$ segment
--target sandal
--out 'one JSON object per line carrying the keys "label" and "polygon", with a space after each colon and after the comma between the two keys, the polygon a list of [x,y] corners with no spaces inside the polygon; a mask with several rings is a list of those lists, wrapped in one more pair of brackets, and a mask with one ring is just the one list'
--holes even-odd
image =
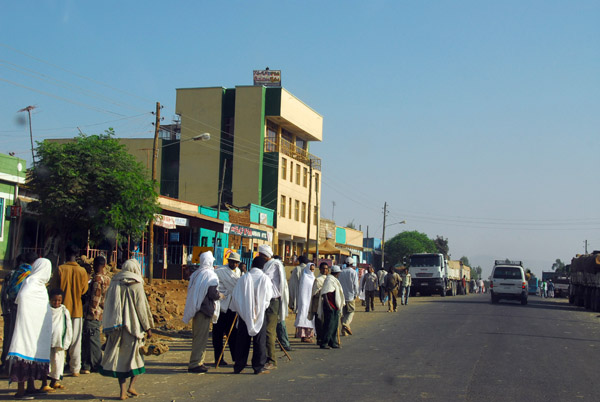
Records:
{"label": "sandal", "polygon": [[35,397],[31,396],[24,394],[20,394],[18,393],[14,395],[14,399],[17,400],[33,400],[34,398]]}
{"label": "sandal", "polygon": [[56,383],[51,387],[54,389],[65,389],[65,386],[60,383],[56,382],[58,383]]}

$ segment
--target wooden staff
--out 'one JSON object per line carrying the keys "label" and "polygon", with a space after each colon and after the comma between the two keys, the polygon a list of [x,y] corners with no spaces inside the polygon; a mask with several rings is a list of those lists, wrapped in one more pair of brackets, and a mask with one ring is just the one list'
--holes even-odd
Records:
{"label": "wooden staff", "polygon": [[217,362],[216,363],[216,368],[220,367],[219,366],[220,361],[221,361],[226,347],[231,334],[236,322],[238,315],[237,312],[232,323],[232,325],[228,334],[226,338],[220,355]]}
{"label": "wooden staff", "polygon": [[277,341],[281,349],[289,360],[290,361],[292,360],[290,356],[282,345],[279,339],[277,337]]}

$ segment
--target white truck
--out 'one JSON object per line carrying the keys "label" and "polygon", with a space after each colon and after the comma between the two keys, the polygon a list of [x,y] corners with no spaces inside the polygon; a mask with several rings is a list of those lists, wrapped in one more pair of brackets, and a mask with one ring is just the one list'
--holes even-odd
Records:
{"label": "white truck", "polygon": [[[458,284],[463,275],[466,275],[466,267],[459,263],[458,267],[451,261],[454,264],[449,264],[442,254],[424,253],[412,254],[409,259],[409,269],[412,279],[411,293],[414,294],[418,293],[422,295],[440,294],[443,297],[447,295],[452,296],[456,295],[459,287]],[[468,276],[470,280],[470,268]]]}

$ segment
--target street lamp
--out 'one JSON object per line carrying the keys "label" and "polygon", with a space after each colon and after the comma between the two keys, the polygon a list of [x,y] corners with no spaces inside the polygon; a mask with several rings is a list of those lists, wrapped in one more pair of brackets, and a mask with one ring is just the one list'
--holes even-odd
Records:
{"label": "street lamp", "polygon": [[172,142],[172,143],[164,145],[159,148],[165,148],[173,145],[178,144],[189,141],[206,141],[210,140],[211,136],[210,133],[206,132],[205,133],[199,134],[187,139]]}
{"label": "street lamp", "polygon": [[386,269],[385,268],[385,254],[384,250],[385,242],[385,231],[386,227],[387,227],[398,224],[406,224],[406,221],[404,220],[402,221],[393,223],[386,225],[385,222],[383,226],[382,243],[381,247],[382,251],[382,268]]}

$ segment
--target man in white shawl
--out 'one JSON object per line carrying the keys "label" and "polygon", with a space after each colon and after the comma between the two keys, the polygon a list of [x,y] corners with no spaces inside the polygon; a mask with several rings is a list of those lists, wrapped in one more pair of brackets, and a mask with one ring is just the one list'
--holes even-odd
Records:
{"label": "man in white shawl", "polygon": [[321,341],[323,337],[323,316],[318,314],[318,309],[320,297],[320,293],[327,276],[329,273],[329,266],[327,262],[322,262],[319,266],[320,275],[316,278],[313,284],[311,302],[308,314],[308,319],[310,320],[314,319],[315,329],[317,344],[321,345]]}
{"label": "man in white shawl", "polygon": [[313,263],[309,263],[305,267],[302,273],[299,285],[297,297],[297,313],[295,322],[296,332],[295,336],[301,339],[302,342],[313,343],[314,319],[310,319],[308,318],[313,286],[315,280],[314,271],[315,267]]}
{"label": "man in white shawl", "polygon": [[[129,395],[135,396],[139,395],[134,387],[137,377],[145,372],[144,360],[140,352],[140,347],[144,345],[144,337],[146,332],[151,337],[151,329],[154,325],[151,311],[144,290],[144,284],[139,263],[136,259],[130,259],[124,263],[120,272],[113,277],[106,294],[102,324],[104,332],[107,336],[103,358],[101,364],[100,374],[118,379],[120,390],[120,399],[127,399]],[[126,378],[131,378],[128,389],[126,385]]]}
{"label": "man in white shawl", "polygon": [[[219,268],[215,270],[219,282],[218,291],[225,296],[220,302],[220,313],[217,322],[213,324],[212,336],[212,340],[215,361],[216,363],[223,352],[223,335],[228,336],[227,344],[229,345],[232,360],[235,360],[235,347],[236,343],[237,329],[232,327],[236,313],[230,309],[231,296],[236,285],[240,277],[240,271],[237,267],[240,262],[240,254],[233,252],[228,256],[228,265]],[[228,364],[224,358],[220,361],[220,366],[227,366]]]}
{"label": "man in white shawl", "polygon": [[211,251],[208,251],[201,254],[199,267],[192,275],[189,282],[185,307],[183,316],[183,320],[187,325],[192,319],[192,332],[193,336],[192,345],[188,367],[188,372],[193,373],[205,373],[209,370],[204,364],[205,354],[210,328],[211,321],[216,322],[220,312],[219,300],[221,295],[218,290],[219,281],[214,269],[213,264],[215,260]]}
{"label": "man in white shawl", "polygon": [[238,331],[235,348],[236,352],[234,367],[234,373],[238,374],[245,368],[248,358],[251,338],[253,341],[253,348],[252,365],[255,374],[262,374],[269,373],[265,366],[267,360],[266,353],[266,327],[265,312],[270,303],[273,293],[273,286],[270,278],[265,275],[262,270],[266,261],[264,257],[258,256],[253,261],[251,270],[239,279],[232,294],[230,309],[237,312],[239,318],[238,323]]}
{"label": "man in white shawl", "polygon": [[[11,382],[18,382],[18,390],[14,398],[21,399],[27,398],[24,394],[35,392],[34,380],[46,380],[49,370],[52,329],[52,314],[47,292],[46,285],[50,279],[52,271],[51,263],[48,259],[40,258],[33,263],[30,274],[25,280],[15,300],[17,307],[17,312],[14,331],[8,354],[9,376]],[[24,388],[27,381],[27,390]]]}
{"label": "man in white shawl", "polygon": [[275,344],[277,337],[276,329],[278,322],[285,322],[288,313],[287,304],[288,306],[289,293],[284,266],[280,260],[272,258],[274,253],[269,245],[264,244],[259,246],[259,255],[262,255],[267,261],[264,266],[263,272],[271,279],[273,286],[273,295],[269,306],[266,311],[267,331],[266,340],[267,338],[267,369],[272,369],[277,366],[277,362],[275,358]]}
{"label": "man in white shawl", "polygon": [[325,349],[336,348],[340,348],[337,338],[337,334],[340,317],[340,313],[345,303],[344,293],[341,285],[338,279],[337,279],[341,271],[340,266],[333,265],[330,273],[326,278],[320,293],[321,297],[319,301],[318,315],[323,317],[323,327],[324,333],[321,341],[320,348]]}

